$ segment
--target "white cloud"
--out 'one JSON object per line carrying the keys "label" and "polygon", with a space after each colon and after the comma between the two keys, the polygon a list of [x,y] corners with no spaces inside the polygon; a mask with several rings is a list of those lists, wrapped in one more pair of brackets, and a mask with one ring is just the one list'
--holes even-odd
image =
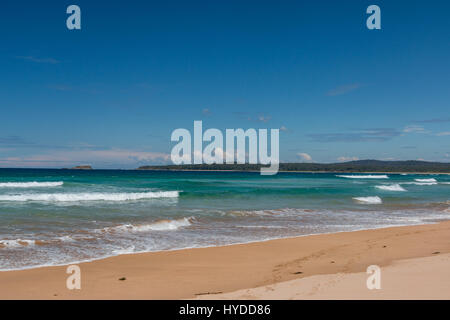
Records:
{"label": "white cloud", "polygon": [[[233,152],[228,152],[219,147],[216,147],[212,153],[213,154],[209,154],[203,151],[194,150],[192,153],[192,159],[194,159],[194,157],[198,157],[202,158],[204,163],[213,163],[217,162],[214,160],[218,160],[220,164],[220,162],[225,163],[227,158],[231,157],[235,159],[236,160],[240,157],[244,158],[247,162],[249,156],[248,152],[238,152],[240,151],[236,150]],[[188,155],[184,155],[187,156],[188,159]]]}
{"label": "white cloud", "polygon": [[288,129],[284,126],[282,126],[278,129],[281,131],[287,131]]}
{"label": "white cloud", "polygon": [[342,162],[351,161],[355,161],[360,159],[357,157],[352,157],[340,156],[342,157],[338,157],[337,160]]}
{"label": "white cloud", "polygon": [[341,86],[338,87],[328,91],[327,94],[329,96],[336,96],[345,94],[356,90],[360,88],[362,85],[358,83],[353,83],[355,84],[349,84]]}
{"label": "white cloud", "polygon": [[250,121],[254,121],[266,123],[268,122],[273,118],[269,115],[267,115],[260,113],[257,115],[251,114],[253,113],[243,112],[234,112],[235,115],[242,119],[244,119]]}
{"label": "white cloud", "polygon": [[269,120],[270,122],[271,116],[259,115],[258,115],[257,120],[261,122],[267,123]]}
{"label": "white cloud", "polygon": [[404,133],[428,133],[422,126],[414,125],[408,125],[410,126],[406,126],[403,130]]}
{"label": "white cloud", "polygon": [[16,58],[24,60],[31,61],[37,63],[58,64],[60,61],[53,58],[42,58],[31,56],[17,56]]}
{"label": "white cloud", "polygon": [[450,135],[450,131],[446,131],[448,132],[442,132],[435,134],[438,136],[449,136]]}
{"label": "white cloud", "polygon": [[303,160],[307,162],[311,162],[312,161],[312,157],[309,154],[305,153],[297,153],[297,156],[301,158]]}

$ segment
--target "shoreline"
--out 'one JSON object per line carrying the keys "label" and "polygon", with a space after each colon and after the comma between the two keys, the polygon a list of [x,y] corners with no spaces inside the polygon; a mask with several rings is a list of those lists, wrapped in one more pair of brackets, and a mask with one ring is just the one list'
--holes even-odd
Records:
{"label": "shoreline", "polygon": [[443,254],[450,253],[450,221],[431,224],[393,227],[355,231],[302,236],[223,246],[128,254],[120,255],[78,264],[82,272],[82,289],[70,291],[66,287],[66,266],[53,266],[11,271],[0,271],[0,299],[190,299],[209,293],[228,293],[244,289],[255,288],[313,276],[330,274],[364,272],[367,266],[374,264],[385,266],[399,260],[431,256],[435,253]]}
{"label": "shoreline", "polygon": [[[337,231],[306,234],[282,237],[268,238],[267,239],[255,240],[244,242],[240,242],[217,245],[209,245],[193,247],[189,247],[168,249],[164,249],[151,251],[125,252],[106,256],[75,261],[68,263],[54,264],[31,266],[15,269],[0,269],[0,274],[6,272],[18,272],[37,269],[59,267],[67,267],[70,265],[77,265],[96,262],[117,257],[130,255],[147,254],[153,254],[171,252],[190,250],[201,249],[218,248],[242,245],[248,245],[258,243],[262,243],[274,241],[295,239],[305,237],[309,237],[325,235],[332,235],[344,233],[351,233],[356,232],[378,230],[401,227],[423,226],[437,224],[444,222],[450,222],[450,220],[439,220],[434,222],[415,224],[408,224],[390,225],[382,227],[366,228],[358,229],[347,231]],[[1,250],[5,247],[0,247]]]}
{"label": "shoreline", "polygon": [[[450,222],[450,220],[440,220],[436,222],[424,223],[412,225],[404,224],[381,227],[357,229],[349,231],[344,231],[328,232],[308,234],[298,235],[283,237],[279,237],[256,240],[245,242],[240,242],[217,245],[209,245],[193,247],[166,249],[151,251],[127,252],[95,258],[91,258],[84,260],[74,261],[69,263],[65,263],[50,265],[42,265],[32,266],[15,269],[0,269],[0,274],[4,272],[18,272],[43,268],[62,267],[66,267],[70,265],[76,265],[95,262],[116,257],[129,255],[161,253],[177,251],[191,250],[196,249],[217,248],[258,243],[271,242],[269,241],[286,240],[307,237],[335,234],[354,232],[376,230],[383,229],[400,227],[421,226],[435,224],[448,221]],[[5,247],[0,247],[1,250]]]}

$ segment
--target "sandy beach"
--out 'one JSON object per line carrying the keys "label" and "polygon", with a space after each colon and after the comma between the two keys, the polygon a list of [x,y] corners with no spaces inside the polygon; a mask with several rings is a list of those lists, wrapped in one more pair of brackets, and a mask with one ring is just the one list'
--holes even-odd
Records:
{"label": "sandy beach", "polygon": [[[450,221],[435,224],[389,228],[308,236],[228,246],[125,255],[79,264],[81,271],[81,290],[67,290],[66,285],[66,266],[37,268],[28,270],[0,272],[0,299],[190,299],[194,298],[253,299],[331,299],[347,298],[378,299],[410,299],[421,298],[450,299]],[[370,265],[379,265],[382,271],[382,290],[368,290],[366,286],[366,268]]]}

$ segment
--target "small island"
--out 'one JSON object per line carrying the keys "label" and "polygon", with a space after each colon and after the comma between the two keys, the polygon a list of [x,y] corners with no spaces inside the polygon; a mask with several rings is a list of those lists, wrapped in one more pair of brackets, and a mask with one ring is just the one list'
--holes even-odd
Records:
{"label": "small island", "polygon": [[80,165],[82,166],[76,166],[69,169],[71,170],[93,170],[92,166],[88,165]]}

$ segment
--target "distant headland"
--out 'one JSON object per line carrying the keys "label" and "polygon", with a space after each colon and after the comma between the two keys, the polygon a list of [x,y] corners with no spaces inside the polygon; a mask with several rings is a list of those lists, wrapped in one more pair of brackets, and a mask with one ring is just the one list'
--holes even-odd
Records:
{"label": "distant headland", "polygon": [[[344,172],[379,173],[443,173],[450,174],[450,163],[433,162],[412,160],[402,161],[361,160],[347,162],[326,164],[320,163],[280,163],[279,170],[286,172]],[[176,171],[259,171],[262,165],[258,164],[200,164],[198,165],[173,165],[141,166],[137,170],[153,170]]]}

